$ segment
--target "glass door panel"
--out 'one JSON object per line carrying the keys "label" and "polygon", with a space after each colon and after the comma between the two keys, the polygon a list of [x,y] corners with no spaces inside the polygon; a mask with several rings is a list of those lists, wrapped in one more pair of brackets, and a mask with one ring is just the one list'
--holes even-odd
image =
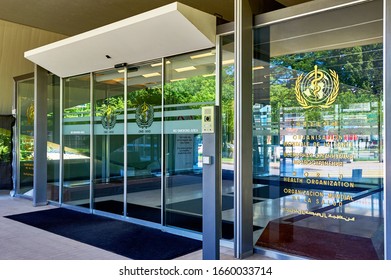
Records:
{"label": "glass door panel", "polygon": [[124,156],[123,152],[124,140],[124,74],[117,71],[117,69],[107,71],[94,73],[93,97],[94,103],[94,182],[93,186],[94,202],[94,209],[120,215],[124,215]]}
{"label": "glass door panel", "polygon": [[[222,156],[221,160],[222,166],[222,202],[232,201],[234,194],[234,91],[234,76],[235,72],[234,65],[234,34],[222,37],[222,58],[221,67],[222,71],[221,76],[222,91],[221,95],[222,117],[221,121],[222,123],[222,145]],[[233,207],[223,207],[222,212],[223,227],[222,225],[222,238],[230,240],[234,238],[233,232],[234,214]]]}
{"label": "glass door panel", "polygon": [[[17,154],[17,187],[17,193],[24,195],[31,196],[33,187],[34,155],[34,78],[17,81],[17,87],[16,91],[17,101],[17,133],[18,137]],[[60,155],[60,102],[60,78],[49,73],[48,77],[47,118],[47,172],[48,176],[47,183],[47,199],[53,201],[59,201],[59,173],[60,167],[59,163]]]}
{"label": "glass door panel", "polygon": [[161,224],[162,164],[161,156],[162,152],[161,138],[162,128],[162,66],[161,61],[152,61],[141,65],[128,66],[127,85],[127,144],[126,148],[127,166],[126,170],[127,176],[127,216]]}
{"label": "glass door panel", "polygon": [[164,120],[165,154],[166,166],[164,179],[166,183],[165,207],[166,225],[178,227],[202,233],[202,156],[201,107],[214,105],[215,93],[215,54],[213,49],[199,52],[170,58],[166,62],[166,72],[164,94]]}
{"label": "glass door panel", "polygon": [[17,81],[17,119],[16,117],[18,133],[18,158],[17,162],[19,163],[18,168],[18,185],[17,192],[18,194],[32,196],[33,182],[34,158],[34,78]]}
{"label": "glass door panel", "polygon": [[48,84],[48,96],[47,101],[48,105],[47,118],[47,169],[47,192],[48,200],[59,202],[60,169],[60,152],[61,154],[60,145],[60,129],[61,125],[60,114],[60,78],[50,73]]}
{"label": "glass door panel", "polygon": [[384,241],[383,221],[383,86],[382,1],[373,1],[363,4],[331,11],[256,29],[254,43],[254,102],[253,107],[254,197],[264,201],[254,205],[254,221],[264,228],[254,236],[259,246],[317,259],[384,259],[383,245]]}
{"label": "glass door panel", "polygon": [[64,164],[63,201],[65,203],[90,208],[90,116],[91,112],[90,95],[90,75],[84,75],[66,79],[64,83],[64,98],[63,102],[64,106],[63,113],[63,140],[64,148],[63,152]]}

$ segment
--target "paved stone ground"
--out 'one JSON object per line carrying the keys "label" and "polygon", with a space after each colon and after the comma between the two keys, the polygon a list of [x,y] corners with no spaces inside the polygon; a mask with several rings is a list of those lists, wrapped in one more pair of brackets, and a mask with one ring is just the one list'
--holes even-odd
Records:
{"label": "paved stone ground", "polygon": [[[29,199],[11,197],[8,191],[0,191],[0,260],[128,260],[125,257],[82,243],[42,230],[11,220],[3,217],[4,216],[48,209],[56,207],[50,205],[38,207],[33,207],[32,203]],[[221,260],[234,260],[232,249],[224,247],[221,247]],[[202,260],[202,251],[199,251],[177,258],[183,260]],[[248,260],[269,260],[271,259],[259,254],[255,254],[248,258]]]}

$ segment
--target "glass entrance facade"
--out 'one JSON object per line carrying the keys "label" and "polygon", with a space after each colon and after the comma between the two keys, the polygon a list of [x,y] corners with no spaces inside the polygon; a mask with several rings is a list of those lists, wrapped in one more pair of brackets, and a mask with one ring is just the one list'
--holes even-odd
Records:
{"label": "glass entrance facade", "polygon": [[383,164],[383,81],[382,6],[381,0],[369,3],[317,14],[277,24],[268,25],[254,30],[253,130],[254,196],[266,200],[254,205],[254,222],[264,229],[255,237],[257,246],[317,259],[384,259]]}
{"label": "glass entrance facade", "polygon": [[201,107],[214,104],[215,90],[215,49],[201,51],[138,64],[63,79],[62,96],[62,133],[61,162],[63,178],[60,203],[95,213],[152,224],[157,227],[164,226],[192,231],[199,234],[202,230],[202,162]]}
{"label": "glass entrance facade", "polygon": [[[253,29],[253,61],[252,122],[252,131],[245,132],[252,138],[253,200],[246,202],[253,206],[253,240],[256,248],[318,259],[384,259],[384,253],[384,121],[382,0],[372,2],[305,15],[288,20],[280,19],[273,23],[263,22]],[[52,92],[48,114],[51,131],[48,135],[48,168],[52,171],[48,176],[48,200],[86,211],[150,225],[154,227],[192,232],[200,239],[202,231],[202,168],[203,142],[201,128],[201,108],[219,103],[221,107],[222,217],[222,239],[233,241],[235,216],[234,206],[235,150],[235,84],[234,35],[218,36],[220,47],[62,79],[55,77],[48,82]],[[34,155],[26,152],[33,134],[28,112],[31,97],[20,90],[20,137],[19,168]],[[20,194],[32,189],[31,174],[20,172]],[[31,81],[19,86],[32,88]],[[216,97],[216,84],[220,88],[218,101]]]}
{"label": "glass entrance facade", "polygon": [[[16,164],[15,167],[15,190],[17,194],[27,197],[32,197],[34,170],[34,121],[35,117],[34,94],[34,78],[32,77],[26,77],[16,80],[16,106],[17,111],[16,120],[16,137],[14,141],[15,145]],[[47,77],[48,84],[47,109],[48,107],[47,120],[47,178],[47,189],[48,199],[52,201],[58,202],[60,195],[59,191],[60,171],[60,130],[61,124],[60,119],[60,78],[49,73]]]}

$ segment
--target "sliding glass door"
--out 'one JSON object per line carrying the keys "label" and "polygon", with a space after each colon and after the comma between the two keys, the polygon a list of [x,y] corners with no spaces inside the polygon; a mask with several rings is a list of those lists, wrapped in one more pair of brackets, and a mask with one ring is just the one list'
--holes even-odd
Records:
{"label": "sliding glass door", "polygon": [[125,169],[127,174],[127,217],[134,218],[161,224],[162,170],[162,142],[161,138],[162,128],[162,65],[161,60],[158,60],[128,67],[127,74],[127,115],[127,137],[126,152],[126,157],[127,165]]}
{"label": "sliding glass door", "polygon": [[[61,203],[85,208],[92,212],[134,220],[153,223],[159,225],[202,233],[202,160],[203,146],[201,130],[201,110],[203,106],[215,105],[215,79],[216,75],[215,50],[211,49],[148,62],[111,69],[69,78],[63,79],[62,128],[62,172],[63,177]],[[224,210],[233,211],[233,203],[232,184],[228,183],[224,198]],[[230,176],[232,177],[232,134],[225,147]],[[231,215],[225,222],[229,228],[228,240],[233,237],[233,220]],[[227,65],[233,66],[231,54]],[[228,121],[231,122],[232,112],[228,109],[230,116]],[[233,103],[229,99],[227,104]]]}
{"label": "sliding glass door", "polygon": [[203,146],[201,130],[201,107],[206,106],[213,106],[215,98],[215,53],[213,49],[200,52],[168,58],[165,65],[166,69],[164,93],[164,128],[165,150],[165,209],[166,225],[190,230],[202,233],[202,158]]}
{"label": "sliding glass door", "polygon": [[91,114],[90,91],[90,75],[84,75],[65,79],[64,84],[63,115],[63,182],[62,193],[63,203],[89,208],[90,206],[90,118]]}
{"label": "sliding glass door", "polygon": [[93,179],[93,192],[94,202],[93,209],[119,215],[124,215],[124,157],[123,153],[124,139],[124,74],[116,69],[111,70],[94,73],[93,94],[93,113],[94,117],[93,122],[94,139],[93,144],[94,158]]}

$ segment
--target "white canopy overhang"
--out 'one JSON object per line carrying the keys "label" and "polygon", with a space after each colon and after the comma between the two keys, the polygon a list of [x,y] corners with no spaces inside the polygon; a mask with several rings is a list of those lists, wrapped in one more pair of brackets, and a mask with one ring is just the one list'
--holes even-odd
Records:
{"label": "white canopy overhang", "polygon": [[93,30],[25,52],[25,57],[34,63],[61,77],[67,77],[111,68],[118,64],[124,63],[131,64],[212,47],[215,45],[216,29],[216,20],[214,16],[177,2],[170,4]]}

